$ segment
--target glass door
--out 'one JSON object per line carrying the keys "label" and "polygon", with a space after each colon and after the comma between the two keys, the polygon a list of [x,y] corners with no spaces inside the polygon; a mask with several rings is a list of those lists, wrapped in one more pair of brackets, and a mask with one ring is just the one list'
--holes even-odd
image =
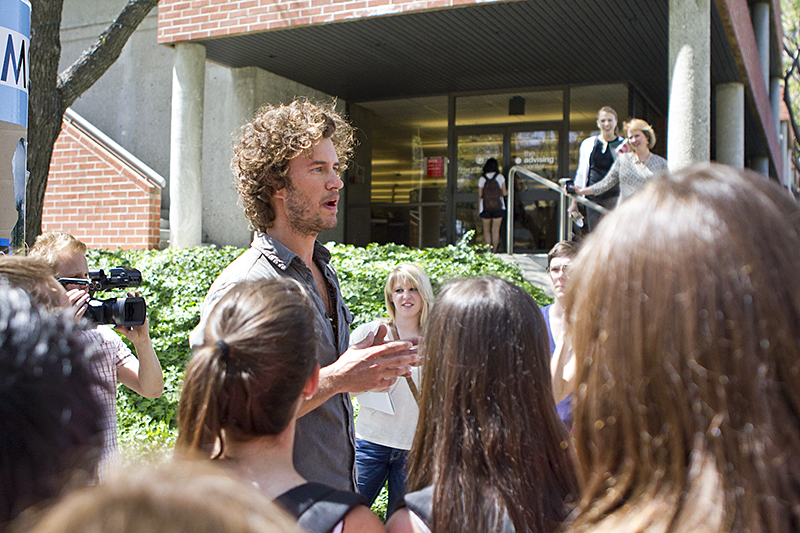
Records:
{"label": "glass door", "polygon": [[[474,243],[485,243],[482,224],[479,217],[478,181],[481,176],[483,167],[488,159],[494,157],[502,166],[504,159],[504,133],[500,132],[493,133],[481,133],[457,135],[457,165],[454,201],[455,205],[455,240],[459,241],[468,230],[476,230]],[[506,227],[504,218],[502,228]],[[505,238],[502,230],[501,240]],[[501,251],[505,245],[501,243]]]}
{"label": "glass door", "polygon": [[[456,138],[457,163],[455,172],[454,217],[454,235],[457,242],[468,230],[475,230],[475,243],[485,243],[483,228],[478,215],[478,183],[484,163],[492,156],[497,159],[508,185],[508,170],[513,166],[520,166],[556,183],[559,177],[560,160],[559,156],[560,124],[543,124],[513,125],[475,129],[458,128]],[[509,207],[502,227],[500,252],[507,252],[506,233],[507,216],[513,216],[514,234],[514,252],[527,252],[549,250],[558,240],[558,193],[521,174],[516,174],[514,186],[515,196],[513,210]]]}
{"label": "glass door", "polygon": [[[514,250],[519,252],[548,250],[558,241],[559,194],[522,173],[516,173],[514,183]],[[510,166],[519,166],[553,182],[558,184],[559,172],[559,131],[555,129],[535,130],[510,132]]]}

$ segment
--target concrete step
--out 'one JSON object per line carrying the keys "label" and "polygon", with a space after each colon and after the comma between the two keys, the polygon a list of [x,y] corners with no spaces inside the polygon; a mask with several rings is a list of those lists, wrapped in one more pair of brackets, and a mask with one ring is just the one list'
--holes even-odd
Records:
{"label": "concrete step", "polygon": [[495,254],[505,261],[516,264],[520,267],[524,278],[533,285],[543,290],[548,296],[553,297],[553,293],[550,284],[549,275],[546,270],[547,262],[547,253],[527,254],[521,254],[517,253],[512,255],[506,254]]}
{"label": "concrete step", "polygon": [[169,224],[169,220],[162,217],[160,220],[160,230],[159,249],[163,250],[169,247],[170,233]]}

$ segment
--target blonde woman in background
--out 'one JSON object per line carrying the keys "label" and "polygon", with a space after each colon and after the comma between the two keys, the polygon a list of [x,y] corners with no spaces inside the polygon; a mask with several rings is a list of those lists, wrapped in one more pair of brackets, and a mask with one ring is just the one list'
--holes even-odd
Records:
{"label": "blonde woman in background", "polygon": [[[626,152],[628,148],[622,137],[618,135],[618,119],[616,111],[607,105],[598,110],[597,125],[600,133],[584,140],[580,146],[578,168],[575,175],[575,186],[579,188],[590,186],[602,180],[613,165],[619,154]],[[617,204],[619,196],[619,186],[615,186],[610,189],[595,196],[590,196],[589,199],[609,209],[613,209]],[[602,217],[602,213],[587,207],[584,232],[589,232],[596,227]],[[568,210],[570,214],[578,210],[577,200],[573,199]]]}
{"label": "blonde woman in background", "polygon": [[[419,368],[412,368],[412,377],[405,379],[399,378],[386,394],[390,397],[394,412],[390,413],[370,406],[369,399],[374,393],[367,393],[356,397],[360,405],[356,425],[357,446],[356,453],[359,492],[365,496],[371,506],[387,479],[389,495],[388,509],[392,509],[398,500],[405,494],[406,462],[413,438],[419,412],[415,391],[419,383]],[[418,266],[411,264],[399,264],[388,276],[384,292],[388,319],[379,319],[359,327],[351,334],[350,343],[358,343],[371,332],[377,335],[382,327],[386,329],[386,340],[417,339],[433,305],[434,295],[428,275]]]}

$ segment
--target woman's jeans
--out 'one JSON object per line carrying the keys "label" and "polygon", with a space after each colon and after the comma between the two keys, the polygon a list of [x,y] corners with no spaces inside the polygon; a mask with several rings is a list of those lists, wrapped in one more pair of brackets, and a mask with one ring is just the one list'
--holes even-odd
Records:
{"label": "woman's jeans", "polygon": [[409,451],[384,446],[356,438],[356,453],[357,479],[359,492],[366,498],[371,506],[388,478],[388,488],[389,496],[387,512],[391,512],[396,504],[405,495],[406,477],[405,466]]}

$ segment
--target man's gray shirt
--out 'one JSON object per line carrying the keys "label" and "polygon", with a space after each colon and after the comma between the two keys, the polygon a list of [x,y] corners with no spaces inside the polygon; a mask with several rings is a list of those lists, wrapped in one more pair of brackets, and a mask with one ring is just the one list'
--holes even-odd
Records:
{"label": "man's gray shirt", "polygon": [[[338,325],[338,339],[336,339],[332,323],[328,318],[324,303],[320,296],[311,270],[296,254],[264,233],[256,232],[250,248],[227,267],[212,285],[202,306],[200,323],[190,335],[190,345],[195,347],[203,344],[203,333],[208,316],[216,302],[235,284],[247,280],[257,280],[282,276],[289,277],[301,283],[312,297],[312,302],[316,312],[317,328],[320,333],[319,362],[322,367],[332,364],[349,347],[349,331],[352,315],[343,300],[336,274],[330,263],[330,252],[318,242],[315,242],[313,259],[325,277],[331,291]],[[317,408],[297,420],[294,450],[294,466],[303,477],[342,490],[356,491],[355,470],[355,442],[352,405],[348,393],[340,393],[335,395]],[[322,298],[330,297],[326,293]]]}

